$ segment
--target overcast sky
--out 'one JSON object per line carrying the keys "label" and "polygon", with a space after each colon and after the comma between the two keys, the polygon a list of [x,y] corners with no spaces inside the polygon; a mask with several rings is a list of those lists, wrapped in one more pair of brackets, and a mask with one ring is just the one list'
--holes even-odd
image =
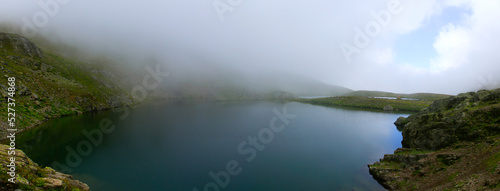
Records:
{"label": "overcast sky", "polygon": [[201,68],[213,65],[247,71],[277,70],[295,73],[314,78],[330,84],[338,85],[357,90],[379,90],[405,93],[429,92],[454,94],[486,87],[492,88],[499,85],[500,77],[500,37],[500,10],[500,0],[422,0],[418,1],[402,0],[360,0],[344,1],[322,0],[215,0],[196,1],[192,0],[109,0],[105,1],[91,0],[0,0],[0,21],[15,23],[25,36],[43,35],[94,50],[132,55],[145,55],[153,53],[168,57],[196,55],[201,58],[195,61]]}

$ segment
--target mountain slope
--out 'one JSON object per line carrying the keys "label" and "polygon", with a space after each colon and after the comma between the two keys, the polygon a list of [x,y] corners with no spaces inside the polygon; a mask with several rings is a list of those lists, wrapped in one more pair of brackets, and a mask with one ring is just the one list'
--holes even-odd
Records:
{"label": "mountain slope", "polygon": [[[51,118],[79,113],[129,105],[134,103],[128,92],[127,88],[119,84],[120,79],[130,79],[132,78],[102,65],[90,63],[84,63],[60,56],[47,50],[42,50],[27,39],[16,34],[0,33],[0,71],[2,75],[0,83],[0,107],[7,108],[8,88],[7,77],[15,77],[16,96],[14,96],[16,113],[16,128],[22,130],[33,126]],[[6,122],[7,110],[2,108],[0,112],[0,134],[4,133],[7,126]]]}
{"label": "mountain slope", "polygon": [[[178,63],[163,63],[154,59],[147,59],[142,63],[133,63],[134,70],[124,64],[104,56],[91,56],[68,45],[58,44],[42,39],[36,40],[44,46],[39,47],[20,35],[7,33],[0,33],[0,71],[4,79],[0,83],[0,106],[7,109],[8,92],[7,77],[16,77],[16,101],[17,129],[21,130],[32,127],[50,118],[135,104],[131,94],[134,87],[143,85],[143,79],[147,72],[139,67],[160,65],[174,71],[167,71],[172,74],[166,79],[152,92],[148,92],[148,99],[181,99],[214,100],[276,99],[286,99],[298,96],[333,96],[347,93],[352,91],[342,87],[330,85],[305,77],[288,73],[279,72],[264,72],[252,73],[239,71],[208,64],[197,64],[186,70],[174,66]],[[4,135],[7,129],[6,110],[0,110],[0,135]],[[196,60],[202,62],[205,60]]]}

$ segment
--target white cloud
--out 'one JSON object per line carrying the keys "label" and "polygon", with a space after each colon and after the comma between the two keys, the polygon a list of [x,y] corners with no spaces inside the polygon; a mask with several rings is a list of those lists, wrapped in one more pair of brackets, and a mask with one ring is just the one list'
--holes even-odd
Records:
{"label": "white cloud", "polygon": [[470,28],[461,26],[456,26],[452,24],[448,24],[447,26],[443,27],[438,36],[433,46],[440,57],[431,60],[431,71],[436,72],[452,68],[456,68],[464,64],[468,61],[469,51],[471,44],[471,39]]}
{"label": "white cloud", "polygon": [[[483,82],[479,80],[483,76],[490,76],[492,72],[494,77],[489,79],[499,79],[500,69],[498,49],[500,49],[500,39],[498,35],[500,31],[500,26],[497,19],[500,18],[500,1],[490,0],[479,1],[467,0],[448,0],[440,1],[431,0],[427,1],[405,1],[404,5],[405,11],[394,20],[390,27],[389,37],[384,42],[403,38],[405,33],[413,32],[426,25],[429,19],[435,19],[442,14],[442,10],[451,7],[457,7],[464,11],[464,15],[455,24],[449,23],[441,28],[433,46],[437,54],[436,58],[429,58],[430,68],[418,67],[405,63],[393,63],[388,65],[387,70],[381,70],[376,66],[366,66],[365,70],[378,72],[378,76],[390,75],[398,76],[399,82],[381,85],[380,88],[392,91],[402,90],[412,92],[429,91],[447,93],[457,93],[475,90]],[[388,48],[380,46],[377,50],[368,50],[363,53],[364,62],[376,63],[389,54],[383,54]],[[381,79],[375,79],[374,84],[383,84]],[[352,86],[364,88],[360,83]],[[488,82],[492,84],[499,84],[496,82]],[[406,90],[404,84],[408,85]],[[375,42],[373,46],[378,46]]]}
{"label": "white cloud", "polygon": [[[355,28],[365,29],[366,24],[376,20],[371,13],[386,9],[390,0],[380,1],[361,0],[345,1],[334,1],[316,0],[310,1],[288,0],[264,1],[245,1],[233,11],[227,13],[225,21],[221,23],[210,1],[121,1],[115,0],[103,2],[89,1],[72,1],[61,8],[61,12],[51,20],[47,26],[40,29],[41,34],[53,34],[60,39],[76,45],[82,44],[97,52],[105,52],[111,49],[134,57],[139,57],[138,51],[149,53],[153,50],[165,57],[191,57],[195,55],[204,61],[215,63],[222,67],[233,66],[242,70],[263,69],[284,70],[323,80],[328,83],[341,85],[354,89],[369,89],[400,92],[428,92],[457,93],[474,89],[480,83],[477,77],[500,73],[499,55],[500,43],[500,25],[498,21],[500,17],[500,1],[496,0],[400,0],[403,8],[402,12],[391,17],[391,22],[380,34],[370,39],[371,43],[358,54],[353,54],[353,63],[347,64],[339,46],[343,42],[353,44],[356,35]],[[395,41],[413,32],[417,33],[433,19],[439,19],[445,8],[456,7],[470,15],[466,17],[460,17],[461,21],[435,29],[440,32],[434,43],[437,56],[433,58],[428,58],[431,68],[416,67],[405,63],[395,63],[398,51],[394,45]],[[41,10],[36,1],[0,1],[0,21],[5,20],[19,22],[23,16],[32,17],[34,13]],[[500,79],[498,75],[491,79]]]}
{"label": "white cloud", "polygon": [[404,9],[402,13],[396,16],[395,17],[393,23],[391,23],[391,30],[397,35],[405,34],[416,30],[423,26],[427,20],[436,15],[440,15],[442,8],[441,3],[437,0],[423,0],[417,1],[405,0],[401,0],[403,9]]}
{"label": "white cloud", "polygon": [[390,47],[378,47],[376,48],[371,48],[364,50],[363,57],[364,60],[370,60],[375,64],[379,66],[385,66],[390,64],[393,63],[394,59],[394,52],[392,48]]}
{"label": "white cloud", "polygon": [[[455,25],[449,24],[443,28],[435,42],[434,46],[438,54],[438,56],[432,60],[432,66],[435,71],[441,71],[445,75],[450,72],[460,72],[468,75],[462,75],[462,78],[454,82],[461,84],[470,84],[465,81],[472,81],[476,82],[476,87],[478,82],[478,76],[486,76],[492,72],[496,74],[500,74],[500,67],[498,63],[500,56],[497,51],[500,49],[500,40],[498,36],[500,29],[497,18],[500,18],[500,2],[495,0],[485,1],[450,0],[446,1],[446,6],[460,6],[465,9],[471,9],[471,16],[465,17],[462,23]],[[465,88],[475,88],[471,84]],[[470,75],[470,79],[465,77]]]}

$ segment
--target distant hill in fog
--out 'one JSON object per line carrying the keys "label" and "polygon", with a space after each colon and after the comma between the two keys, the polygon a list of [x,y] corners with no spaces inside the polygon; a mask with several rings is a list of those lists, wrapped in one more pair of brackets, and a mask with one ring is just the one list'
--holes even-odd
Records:
{"label": "distant hill in fog", "polygon": [[265,99],[288,98],[306,96],[339,96],[353,91],[340,86],[331,85],[309,78],[295,74],[280,72],[262,72],[258,75],[254,75],[227,69],[221,69],[222,70],[200,72],[186,71],[179,75],[173,74],[165,84],[168,96],[223,100],[246,99]]}

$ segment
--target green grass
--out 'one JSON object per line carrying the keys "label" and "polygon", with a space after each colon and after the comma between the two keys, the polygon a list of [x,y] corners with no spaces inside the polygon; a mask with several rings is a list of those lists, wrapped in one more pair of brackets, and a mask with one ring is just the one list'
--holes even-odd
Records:
{"label": "green grass", "polygon": [[395,154],[402,155],[417,155],[428,154],[433,152],[435,151],[431,151],[415,150],[411,150],[409,151],[403,151],[395,153]]}
{"label": "green grass", "polygon": [[382,99],[365,97],[355,96],[340,96],[338,97],[334,97],[311,99],[294,99],[294,101],[319,105],[330,106],[351,107],[355,108],[370,109],[382,111],[387,105],[391,105],[395,111],[402,111],[417,112],[429,106],[433,102],[426,100],[398,100]]}
{"label": "green grass", "polygon": [[493,189],[500,188],[500,182],[495,185],[494,184],[489,186],[489,188]]}
{"label": "green grass", "polygon": [[45,186],[45,180],[41,178],[37,178],[36,180],[35,178],[35,184],[37,187],[41,187]]}
{"label": "green grass", "polygon": [[[127,78],[120,78],[127,74],[122,74],[125,69],[117,70],[103,65],[85,63],[60,56],[57,54],[45,49],[43,58],[31,57],[17,53],[10,49],[5,49],[0,51],[0,59],[1,73],[0,84],[6,84],[8,79],[4,76],[12,77],[16,77],[15,83],[18,88],[14,97],[15,101],[16,119],[16,129],[24,129],[33,126],[48,119],[63,116],[76,114],[80,112],[86,112],[94,108],[111,108],[110,99],[116,97],[127,100],[132,100],[129,93],[132,87],[124,86],[115,78],[135,80],[132,74]],[[6,109],[0,110],[0,121],[6,121],[7,113]],[[0,97],[0,108],[6,108],[7,108],[6,98]],[[20,89],[26,89],[30,91],[21,96]],[[33,98],[35,93],[39,99]]]}
{"label": "green grass", "polygon": [[412,172],[412,176],[416,176],[421,174],[421,173],[420,169],[418,169]]}
{"label": "green grass", "polygon": [[448,177],[448,181],[451,181],[449,182],[453,181],[460,172],[457,172],[453,174]]}
{"label": "green grass", "polygon": [[489,169],[491,173],[495,172],[496,167],[500,164],[500,151],[496,153],[491,156],[486,160],[485,161],[486,164],[488,169]]}
{"label": "green grass", "polygon": [[440,94],[425,93],[405,94],[400,94],[388,92],[374,91],[355,91],[343,95],[346,96],[351,96],[372,97],[394,97],[409,98],[413,99],[426,100],[433,101],[443,99],[450,97],[450,95]]}

